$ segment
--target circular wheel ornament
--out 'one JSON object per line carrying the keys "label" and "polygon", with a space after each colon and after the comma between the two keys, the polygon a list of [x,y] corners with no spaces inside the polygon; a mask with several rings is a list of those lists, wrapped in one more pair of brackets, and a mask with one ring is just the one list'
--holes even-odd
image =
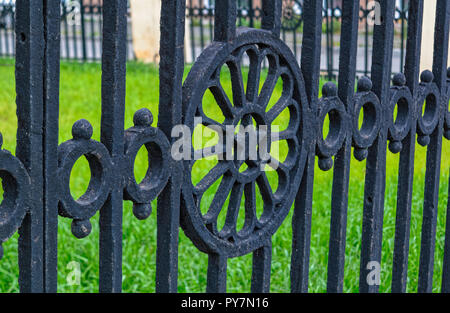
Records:
{"label": "circular wheel ornament", "polygon": [[[184,123],[190,130],[194,141],[191,147],[191,159],[183,161],[185,176],[182,201],[181,224],[186,234],[201,251],[234,257],[247,254],[264,245],[277,230],[289,212],[299,186],[308,152],[311,148],[312,128],[309,124],[312,119],[306,98],[303,78],[294,56],[285,44],[268,32],[251,29],[238,29],[236,38],[230,42],[213,42],[200,56],[187,77],[183,87],[183,109]],[[195,142],[195,131],[200,128],[207,129],[218,139],[212,148]],[[195,163],[208,159],[214,164],[205,175],[199,175]],[[251,145],[252,129],[258,145]],[[280,128],[276,128],[274,120],[280,123]],[[211,102],[217,108],[211,112]],[[225,75],[224,69],[229,69],[229,74]]]}

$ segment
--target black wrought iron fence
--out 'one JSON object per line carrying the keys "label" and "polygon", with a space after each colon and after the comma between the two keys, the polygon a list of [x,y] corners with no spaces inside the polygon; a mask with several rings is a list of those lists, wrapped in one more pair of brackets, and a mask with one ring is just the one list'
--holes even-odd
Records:
{"label": "black wrought iron fence", "polygon": [[[418,292],[432,292],[441,165],[443,138],[450,140],[450,72],[447,68],[450,20],[450,0],[437,0],[433,68],[419,74],[424,0],[410,0],[405,70],[391,77],[395,21],[395,2],[380,0],[380,24],[374,26],[371,77],[362,77],[356,82],[356,62],[360,9],[358,1],[342,0],[338,85],[326,83],[319,98],[319,86],[323,17],[322,1],[303,0],[303,34],[300,66],[290,48],[280,39],[282,4],[279,0],[262,0],[261,29],[236,27],[237,9],[235,0],[218,1],[215,8],[214,41],[200,54],[183,83],[184,62],[185,0],[163,1],[161,13],[161,50],[158,127],[153,129],[151,112],[145,108],[134,114],[134,126],[124,131],[127,34],[126,0],[110,0],[103,5],[101,140],[91,139],[93,129],[88,121],[80,120],[72,126],[73,139],[58,145],[60,41],[60,0],[21,0],[16,2],[16,78],[18,126],[16,156],[5,150],[0,150],[0,171],[4,192],[0,218],[0,239],[2,243],[19,230],[19,283],[22,292],[55,292],[57,288],[57,250],[58,215],[72,220],[72,233],[78,238],[87,237],[91,231],[90,218],[99,211],[99,289],[104,292],[120,292],[122,284],[122,227],[123,199],[132,201],[134,215],[142,220],[152,214],[151,201],[157,197],[156,292],[176,292],[178,283],[178,240],[180,226],[196,247],[209,257],[206,288],[208,292],[226,292],[227,263],[230,258],[253,254],[251,292],[269,292],[271,276],[272,238],[292,208],[291,292],[308,292],[310,246],[316,159],[321,170],[334,170],[332,194],[327,283],[328,292],[343,292],[351,153],[360,161],[366,160],[360,264],[359,292],[378,292],[379,284],[368,278],[381,262],[387,152],[400,154],[392,280],[392,292],[405,292],[408,281],[409,244],[416,141],[427,149],[426,167]],[[219,133],[232,127],[233,133],[205,155],[217,157],[217,164],[196,184],[192,179],[197,152],[190,142],[183,150],[173,130],[188,131],[187,139],[199,123]],[[242,160],[234,150],[240,144],[232,126],[255,126],[266,126],[265,135],[277,131],[277,139],[287,141],[287,154],[283,160],[266,153],[251,159],[252,148],[246,141]],[[88,159],[92,175],[86,193],[77,200],[71,196],[69,180],[73,164],[84,155]],[[447,215],[442,277],[442,292],[450,292],[450,214]],[[143,145],[149,151],[149,168],[141,184],[136,183],[133,171],[135,155]],[[224,118],[219,121],[205,113],[202,100],[209,89]],[[289,111],[288,121],[281,132],[272,127],[273,122],[282,111]],[[206,191],[216,182],[220,182],[205,212],[202,205]],[[228,95],[224,90],[221,69],[229,68],[232,93]],[[279,100],[268,106],[278,80],[284,87]],[[278,177],[277,188],[270,185],[266,166],[272,167]],[[241,60],[246,54],[249,61],[248,79],[244,80]],[[243,227],[237,230],[238,210],[244,210]],[[268,60],[267,76],[261,75],[262,60]],[[330,119],[328,136],[323,133],[326,116]],[[218,227],[218,215],[225,212],[224,226]],[[256,192],[260,195],[261,202],[256,201]],[[228,143],[233,148],[229,157]]]}
{"label": "black wrought iron fence", "polygon": [[[102,4],[103,0],[60,0],[61,28],[61,57],[65,59],[85,61],[97,61],[101,60],[102,48]],[[16,0],[0,0],[0,56],[15,57],[15,34],[14,30],[15,16]],[[127,11],[127,23],[129,24],[127,36],[127,59],[131,60],[134,59],[134,53],[132,45],[131,24],[129,9]]]}
{"label": "black wrought iron fence", "polygon": [[[322,54],[321,71],[330,79],[335,79],[339,69],[340,27],[342,19],[342,1],[336,0],[323,0],[323,10],[322,15],[323,21],[322,30],[324,35],[322,47]],[[189,27],[189,35],[191,39],[190,56],[193,61],[213,39],[214,17],[214,0],[188,0],[187,14]],[[303,34],[303,0],[283,0],[281,30],[280,34],[282,39],[292,50],[297,60],[300,60]],[[372,38],[375,10],[374,1],[362,0],[360,3],[358,40],[360,44],[357,55],[357,73],[366,75],[370,73],[372,50]],[[409,0],[396,0],[396,6],[394,20],[394,42],[393,71],[401,71],[404,65],[408,8]],[[237,0],[237,25],[260,28],[262,19],[261,1],[255,0]]]}

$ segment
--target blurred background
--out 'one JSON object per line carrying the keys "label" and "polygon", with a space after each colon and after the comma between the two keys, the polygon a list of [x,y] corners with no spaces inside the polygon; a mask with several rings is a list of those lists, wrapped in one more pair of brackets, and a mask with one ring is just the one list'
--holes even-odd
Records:
{"label": "blurred background", "polygon": [[[102,8],[103,0],[61,0],[61,58],[82,61],[97,61],[101,59],[101,40]],[[129,0],[128,21],[128,60],[137,59],[148,62],[157,62],[159,45],[159,14],[160,0]],[[214,0],[187,0],[186,21],[186,52],[185,59],[187,63],[192,63],[205,47],[212,41],[214,22]],[[321,68],[323,74],[329,79],[335,79],[338,70],[340,38],[340,23],[342,12],[342,0],[323,0],[323,26]],[[303,27],[303,0],[283,0],[282,23],[281,37],[300,61]],[[360,12],[360,31],[358,40],[357,73],[367,75],[370,71],[371,66],[372,44],[371,37],[373,30],[375,12],[374,1],[362,0]],[[409,0],[396,0],[394,49],[393,54],[393,72],[398,72],[402,70],[404,64]],[[15,0],[0,0],[0,56],[14,56],[14,20]],[[261,0],[238,0],[238,25],[259,28],[261,23]]]}

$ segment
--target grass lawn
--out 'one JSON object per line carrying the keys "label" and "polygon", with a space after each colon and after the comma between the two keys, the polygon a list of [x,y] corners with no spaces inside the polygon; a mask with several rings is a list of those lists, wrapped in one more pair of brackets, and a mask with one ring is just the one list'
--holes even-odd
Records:
{"label": "grass lawn", "polygon": [[[61,67],[60,124],[60,143],[71,138],[71,127],[76,120],[84,118],[92,123],[94,130],[94,139],[98,140],[100,132],[100,96],[101,74],[99,64],[62,63]],[[92,220],[93,230],[90,236],[82,240],[76,239],[70,232],[70,219],[59,218],[58,249],[58,292],[98,292],[98,213]],[[123,245],[123,292],[153,292],[155,288],[156,218],[154,213],[147,221],[139,221],[132,215],[132,204],[126,200],[124,204]],[[332,171],[324,173],[317,168],[314,187],[310,271],[310,292],[324,292],[326,288],[332,176]],[[349,201],[345,277],[344,292],[358,292],[365,163],[352,159]],[[158,113],[158,70],[154,67],[130,62],[127,71],[127,86],[125,128],[131,127],[134,111],[144,107],[150,108],[155,117],[154,126],[156,125]],[[394,240],[398,163],[399,157],[388,152],[385,208],[383,238],[382,277],[381,292],[390,292]],[[411,230],[408,292],[417,292],[426,149],[417,145],[416,154]],[[197,250],[181,230],[179,249],[179,292],[204,292],[206,284],[207,256]],[[17,123],[15,101],[14,68],[12,60],[0,60],[0,130],[3,134],[5,150],[15,151],[15,140]],[[291,246],[291,213],[273,238],[273,247],[271,292],[289,292],[290,286],[289,278]],[[444,139],[437,234],[434,283],[434,292],[440,291],[450,162],[450,143]],[[18,292],[17,234],[3,245],[5,254],[0,263],[0,292]],[[228,260],[228,292],[250,292],[251,264],[251,254],[244,257]],[[86,189],[90,173],[87,162],[82,158],[72,171],[71,184],[74,197],[80,196]],[[79,262],[81,271],[80,285],[68,286],[66,279],[72,269],[68,264],[73,261]],[[137,178],[141,177],[147,168],[144,149],[137,157],[135,172]],[[206,160],[204,166],[194,170],[193,180],[198,180],[209,168]],[[219,116],[209,95],[205,100],[205,105],[211,114]],[[282,114],[277,121],[282,127],[289,115]],[[225,75],[224,84],[228,91],[230,84]],[[281,86],[277,86],[275,98],[281,91]],[[276,178],[270,178],[273,185],[277,183]],[[212,198],[212,191],[206,196]],[[280,154],[285,149],[281,145]]]}

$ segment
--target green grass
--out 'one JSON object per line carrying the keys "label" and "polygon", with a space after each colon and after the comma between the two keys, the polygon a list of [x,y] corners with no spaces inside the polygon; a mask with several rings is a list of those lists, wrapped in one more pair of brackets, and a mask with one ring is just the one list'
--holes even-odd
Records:
{"label": "green grass", "polygon": [[[71,128],[76,119],[85,118],[93,124],[94,138],[98,140],[100,128],[100,90],[101,76],[99,64],[62,63],[61,67],[60,126],[60,143],[71,138]],[[92,219],[93,231],[88,238],[77,240],[70,234],[70,219],[59,218],[58,247],[58,292],[98,292],[98,214]],[[156,220],[154,213],[147,221],[139,221],[133,216],[131,203],[125,200],[123,226],[123,292],[153,292],[155,288]],[[332,171],[325,173],[316,168],[313,203],[310,273],[310,292],[324,292],[326,288],[332,176]],[[352,159],[349,198],[346,259],[344,292],[358,292],[358,284],[365,164]],[[127,69],[127,86],[125,128],[131,127],[134,111],[144,107],[150,108],[155,117],[154,126],[156,125],[158,113],[158,70],[154,67],[130,62]],[[383,237],[382,279],[381,292],[390,291],[395,225],[395,216],[398,163],[398,156],[388,153],[385,209]],[[412,213],[408,292],[416,292],[417,288],[425,167],[426,149],[417,145]],[[181,231],[179,247],[179,292],[204,292],[206,284],[207,256],[197,250]],[[15,139],[17,123],[15,101],[14,70],[12,61],[4,60],[0,62],[0,129],[4,137],[4,148],[15,152]],[[273,238],[273,250],[271,292],[288,292],[291,245],[291,213]],[[441,279],[450,160],[450,144],[444,140],[436,247],[434,291],[439,291]],[[17,234],[4,244],[5,256],[0,262],[0,292],[18,292]],[[230,292],[246,292],[250,290],[251,267],[251,255],[229,260],[227,285]],[[86,188],[90,176],[86,160],[80,160],[72,172],[71,185],[74,197],[80,196]],[[66,279],[71,270],[68,266],[71,261],[80,262],[81,276],[80,286],[68,286]],[[140,178],[146,169],[144,150],[137,159],[135,173]],[[210,97],[206,97],[204,103],[211,115],[221,118]],[[192,176],[195,181],[208,170],[206,160],[205,166],[197,169]],[[284,114],[278,121],[282,126],[289,116]],[[273,102],[282,90],[279,83],[274,96]],[[223,85],[229,90],[226,73]],[[276,185],[276,177],[271,177],[271,183]],[[280,155],[286,149],[280,146]],[[213,197],[211,192],[204,197]]]}

